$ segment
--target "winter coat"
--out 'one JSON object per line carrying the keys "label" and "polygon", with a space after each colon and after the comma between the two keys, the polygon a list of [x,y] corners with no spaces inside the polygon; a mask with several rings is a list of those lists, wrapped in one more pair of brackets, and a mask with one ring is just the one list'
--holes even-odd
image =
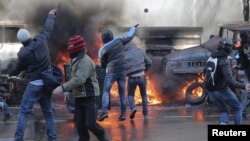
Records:
{"label": "winter coat", "polygon": [[150,59],[142,49],[136,47],[136,46],[132,41],[125,46],[125,57],[127,68],[126,70],[128,75],[133,74],[139,72],[143,70],[147,70],[151,67],[152,63],[151,59]]}
{"label": "winter coat", "polygon": [[[48,69],[51,63],[48,46],[47,44],[47,40],[50,38],[54,24],[54,20],[55,16],[53,15],[48,15],[43,31],[38,35],[31,41],[28,44],[21,48],[19,52],[18,53],[18,60],[17,67],[15,71],[16,72],[24,71],[25,69],[29,80],[31,81],[41,79],[40,76],[40,71],[44,71],[44,70]],[[34,52],[32,50],[33,48]]]}
{"label": "winter coat", "polygon": [[96,67],[94,62],[93,62],[89,56],[84,53],[80,54],[79,55],[75,60],[71,61],[70,68],[70,80],[62,85],[64,91],[71,91],[74,96],[77,97],[87,97],[96,96],[100,95],[99,86],[97,79],[96,71]]}
{"label": "winter coat", "polygon": [[107,43],[103,45],[99,51],[99,57],[101,62],[101,66],[104,68],[106,68],[106,72],[107,74],[112,73],[117,73],[126,71],[126,61],[124,55],[125,49],[124,45],[125,45],[133,39],[135,32],[135,27],[132,27],[128,33],[127,34],[127,35],[122,38],[118,38],[114,39]]}
{"label": "winter coat", "polygon": [[228,55],[228,54],[222,51],[218,51],[213,53],[210,55],[214,58],[218,58],[218,61],[216,70],[214,78],[215,80],[215,90],[220,90],[227,87],[232,86],[236,88],[245,89],[245,84],[237,82],[233,77],[232,73],[232,69],[229,60],[227,59]]}

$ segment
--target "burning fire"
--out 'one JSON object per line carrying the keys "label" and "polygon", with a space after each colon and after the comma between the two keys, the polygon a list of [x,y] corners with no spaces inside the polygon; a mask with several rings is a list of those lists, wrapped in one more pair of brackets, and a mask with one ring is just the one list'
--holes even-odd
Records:
{"label": "burning fire", "polygon": [[[147,79],[147,89],[148,103],[151,105],[159,104],[163,102],[162,101],[160,97],[160,93],[157,88],[156,83],[153,82],[150,78],[150,76],[148,76]],[[135,100],[137,104],[141,104],[142,102],[142,101],[140,93],[138,86],[135,93]]]}
{"label": "burning fire", "polygon": [[[180,99],[185,99],[186,96],[185,95],[186,91],[189,86],[195,82],[202,82],[204,81],[204,77],[202,73],[199,73],[198,76],[199,77],[194,80],[190,81],[186,81],[184,87],[177,93],[179,94],[180,94],[179,100]],[[197,98],[202,96],[203,91],[201,87],[199,87],[195,89],[192,91],[192,97]]]}
{"label": "burning fire", "polygon": [[64,71],[63,72],[64,69],[64,64],[69,64],[70,60],[70,58],[67,52],[64,52],[62,51],[58,53],[56,60],[58,66],[62,71],[63,73]]}
{"label": "burning fire", "polygon": [[[162,101],[160,97],[160,92],[157,90],[156,83],[152,82],[154,81],[149,78],[153,75],[151,73],[150,76],[147,77],[147,89],[148,103],[151,105],[159,104],[163,102]],[[99,49],[102,45],[103,44],[101,38],[101,32],[98,32],[95,36],[94,38],[96,39],[94,44],[89,47],[88,48],[87,54],[91,57],[96,64],[99,64],[99,59],[97,55]],[[65,52],[59,52],[59,54],[57,56],[56,61],[61,70],[64,70],[64,64],[68,64],[70,60],[70,58],[67,52],[63,51]],[[119,101],[117,97],[119,97],[117,93],[118,93],[118,87],[116,83],[115,83],[112,88],[111,91],[111,95],[112,99],[111,101],[115,100]],[[136,104],[142,104],[142,100],[139,89],[138,87],[135,92],[135,100]]]}
{"label": "burning fire", "polygon": [[[155,82],[151,79],[149,78],[153,75],[151,74],[150,73],[148,77],[147,75],[147,88],[148,104],[150,105],[154,105],[162,103],[162,99],[161,99],[159,90],[158,90]],[[113,85],[110,94],[111,92],[111,98],[112,96],[111,102],[113,98],[114,99],[118,101],[119,98],[118,93],[118,87],[117,83],[113,83],[115,84]],[[135,97],[134,95],[135,102],[137,105],[141,105],[142,104],[142,100],[140,92],[139,87],[137,87],[135,93]]]}

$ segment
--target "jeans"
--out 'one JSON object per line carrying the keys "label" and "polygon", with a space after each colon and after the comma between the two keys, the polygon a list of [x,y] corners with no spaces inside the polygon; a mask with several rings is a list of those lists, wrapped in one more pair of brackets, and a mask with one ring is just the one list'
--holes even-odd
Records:
{"label": "jeans", "polygon": [[[249,109],[250,103],[250,94],[245,90],[241,90],[241,101],[244,115],[245,113],[246,115],[247,109],[248,107]],[[244,79],[244,83],[249,83],[250,81],[250,68],[249,66],[244,70],[246,78]]]}
{"label": "jeans", "polygon": [[41,108],[46,121],[47,129],[48,141],[55,141],[56,139],[56,131],[55,126],[53,113],[52,106],[52,100],[51,95],[47,94],[45,88],[44,90],[44,86],[36,86],[32,84],[29,83],[27,86],[23,96],[22,101],[20,106],[20,110],[18,120],[15,136],[15,141],[23,141],[24,132],[26,124],[27,118],[27,113],[30,112],[36,102],[39,102]]}
{"label": "jeans", "polygon": [[241,104],[236,96],[233,91],[228,88],[225,88],[219,91],[215,91],[209,92],[210,96],[211,94],[213,98],[214,97],[216,103],[217,103],[219,110],[220,108],[221,113],[220,118],[220,122],[228,123],[228,115],[230,111],[229,106],[234,110],[234,124],[242,124],[242,108]]}
{"label": "jeans", "polygon": [[118,84],[118,85],[120,101],[121,105],[121,112],[124,113],[126,112],[126,101],[125,90],[126,76],[126,72],[121,72],[119,73],[114,73],[106,74],[104,82],[104,86],[102,100],[102,111],[103,113],[107,113],[109,105],[110,90],[111,90],[112,85],[116,80]]}
{"label": "jeans", "polygon": [[12,113],[7,104],[5,100],[1,97],[0,98],[0,102],[3,103],[3,107],[0,107],[0,109],[4,112],[4,116],[8,116],[12,114]]}
{"label": "jeans", "polygon": [[96,113],[97,115],[96,108],[95,97],[81,97],[75,99],[75,114],[77,129],[79,136],[79,141],[88,141],[90,138],[88,131],[89,129],[98,139],[101,138],[104,134],[104,129],[97,123],[96,122]]}
{"label": "jeans", "polygon": [[143,110],[143,114],[144,116],[148,115],[148,98],[146,92],[147,81],[146,80],[145,75],[141,76],[131,77],[128,78],[128,88],[127,86],[128,92],[128,99],[130,106],[131,110],[136,109],[135,103],[134,100],[134,96],[136,87],[139,86],[140,92],[142,99]]}

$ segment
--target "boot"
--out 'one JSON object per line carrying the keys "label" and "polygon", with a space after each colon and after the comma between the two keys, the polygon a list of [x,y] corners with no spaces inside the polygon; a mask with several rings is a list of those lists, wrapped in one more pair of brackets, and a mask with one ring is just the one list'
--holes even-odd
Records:
{"label": "boot", "polygon": [[102,112],[98,119],[98,121],[102,121],[106,118],[108,118],[108,114],[103,112]]}
{"label": "boot", "polygon": [[122,112],[119,117],[118,120],[121,121],[125,120],[126,118],[126,113],[124,112]]}
{"label": "boot", "polygon": [[247,120],[248,119],[247,114],[245,111],[243,114],[242,112],[242,119]]}
{"label": "boot", "polygon": [[130,119],[134,119],[135,115],[137,111],[136,109],[133,109],[130,116]]}
{"label": "boot", "polygon": [[99,141],[111,141],[109,137],[105,132],[102,136],[98,137],[97,137]]}
{"label": "boot", "polygon": [[5,114],[4,117],[3,122],[4,120],[4,122],[8,120],[12,117],[13,117],[13,114],[11,113],[7,114]]}

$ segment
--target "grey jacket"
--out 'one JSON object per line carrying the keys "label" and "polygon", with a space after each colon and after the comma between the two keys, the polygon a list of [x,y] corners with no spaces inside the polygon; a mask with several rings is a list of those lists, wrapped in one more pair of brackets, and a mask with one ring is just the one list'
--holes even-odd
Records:
{"label": "grey jacket", "polygon": [[147,70],[151,67],[152,63],[151,59],[150,59],[142,49],[136,47],[136,46],[132,41],[125,46],[125,57],[127,68],[127,75],[134,74],[143,70]]}

